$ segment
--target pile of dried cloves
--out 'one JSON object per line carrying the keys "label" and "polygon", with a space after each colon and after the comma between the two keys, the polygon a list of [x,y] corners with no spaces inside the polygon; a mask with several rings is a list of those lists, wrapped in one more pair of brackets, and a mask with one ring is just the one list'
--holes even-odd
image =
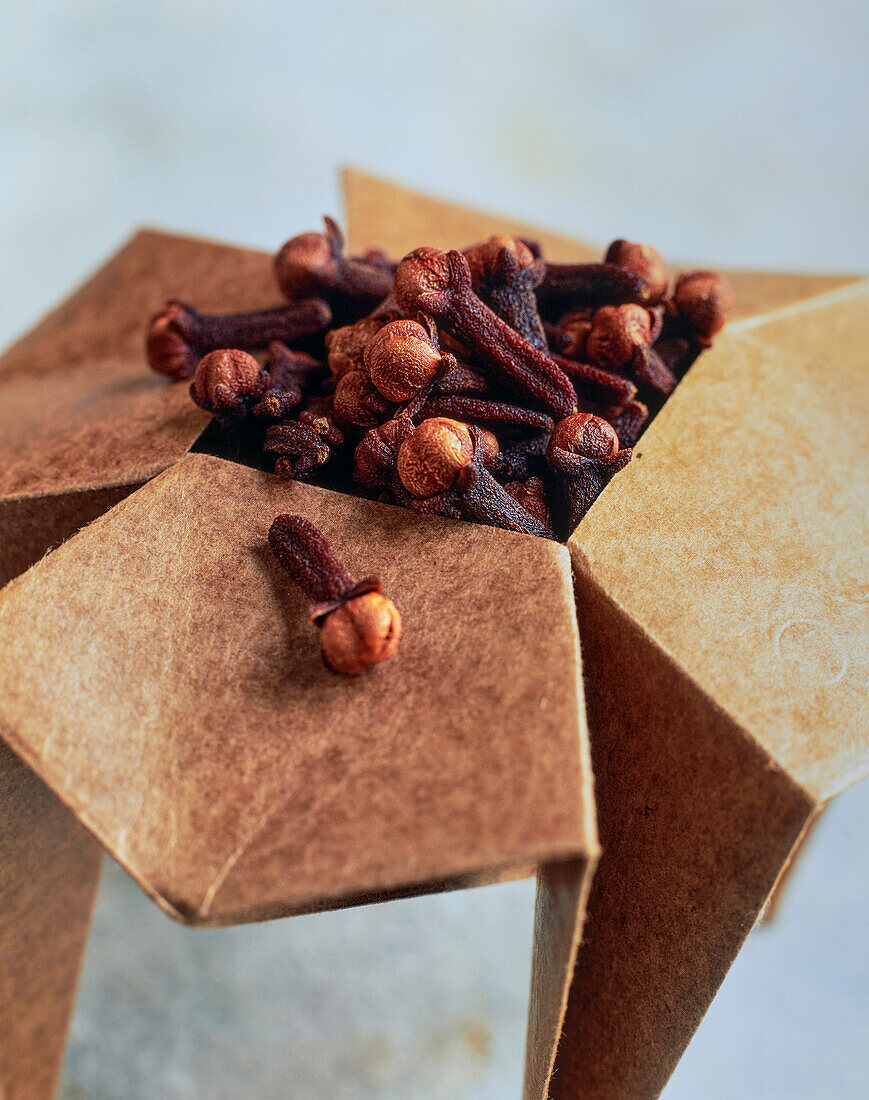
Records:
{"label": "pile of dried cloves", "polygon": [[[733,307],[733,291],[722,275],[701,270],[681,276],[670,293],[670,275],[659,253],[649,246],[618,240],[609,247],[602,263],[548,264],[534,241],[498,235],[461,253],[421,246],[396,264],[378,250],[347,258],[338,225],[326,217],[324,233],[306,233],[289,240],[273,259],[277,284],[289,305],[254,313],[213,316],[173,300],[151,320],[146,351],[152,369],[178,379],[189,378],[192,400],[216,417],[210,433],[221,437],[223,448],[264,461],[281,477],[306,480],[433,514],[458,517],[550,538],[567,539],[610,479],[629,462],[638,438],[696,357],[722,327]],[[249,352],[265,350],[264,367]]]}

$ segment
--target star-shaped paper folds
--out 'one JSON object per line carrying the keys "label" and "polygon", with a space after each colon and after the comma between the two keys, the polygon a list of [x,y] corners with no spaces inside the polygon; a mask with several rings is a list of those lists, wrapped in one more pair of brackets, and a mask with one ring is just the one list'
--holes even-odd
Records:
{"label": "star-shaped paper folds", "polygon": [[[691,371],[641,441],[634,463],[607,489],[565,549],[527,537],[409,513],[275,478],[205,454],[183,457],[206,423],[184,390],[146,373],[141,335],[148,315],[173,295],[215,312],[274,304],[267,256],[146,232],[3,359],[0,373],[4,576],[14,576],[53,543],[142,487],[0,594],[0,733],[161,905],[187,921],[224,923],[494,879],[542,864],[526,1079],[527,1097],[646,1097],[660,1091],[801,834],[822,803],[867,771],[866,708],[865,473],[860,467],[867,384],[860,341],[869,293],[865,280],[734,273],[738,317]],[[337,680],[323,670],[301,608],[263,549],[271,516],[289,509],[320,523],[352,567],[382,573],[408,624],[399,658],[357,683]],[[421,243],[460,248],[493,232],[533,230],[431,201],[357,174],[347,175],[348,224],[354,250],[379,245],[396,256]],[[570,566],[572,559],[602,847],[552,1079],[547,1083],[567,992],[584,892],[597,852]],[[535,232],[554,261],[599,255],[581,245]],[[85,921],[93,861],[67,859]],[[71,851],[89,845],[70,817]],[[20,946],[22,914],[2,935]],[[13,879],[23,857],[0,852]]]}

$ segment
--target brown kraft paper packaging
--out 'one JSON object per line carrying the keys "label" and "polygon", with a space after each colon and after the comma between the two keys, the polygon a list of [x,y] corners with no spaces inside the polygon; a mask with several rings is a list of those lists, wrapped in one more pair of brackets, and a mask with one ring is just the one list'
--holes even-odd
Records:
{"label": "brown kraft paper packaging", "polygon": [[[597,851],[567,550],[543,542],[450,521],[432,520],[264,475],[203,455],[180,460],[208,420],[177,386],[148,373],[142,352],[143,324],[168,296],[186,297],[203,310],[234,310],[274,304],[268,256],[145,231],[0,362],[5,473],[0,501],[5,579],[158,473],[164,473],[0,595],[0,729],[10,743],[167,911],[190,922],[226,923],[506,877],[541,865],[525,1096],[545,1097],[588,882]],[[594,886],[551,1087],[552,1096],[652,1096],[661,1090],[807,823],[826,800],[867,770],[859,684],[865,673],[865,593],[859,587],[860,472],[842,438],[860,438],[858,320],[866,315],[867,284],[855,279],[729,273],[738,295],[737,318],[695,365],[644,437],[629,468],[610,486],[571,540],[603,855]],[[269,519],[278,510],[297,510],[322,524],[348,561],[386,577],[411,631],[398,659],[356,692],[323,673],[302,610],[260,550]],[[534,234],[553,260],[598,258],[599,250],[427,199],[352,171],[345,177],[352,248],[378,244],[396,256],[421,243],[461,247],[496,231]],[[461,717],[450,673],[465,650],[482,665]],[[372,848],[351,841],[374,820],[387,822]],[[519,605],[524,652],[515,645],[506,613]],[[91,628],[89,646],[72,644],[84,611]],[[58,631],[64,638],[64,679],[57,681]],[[85,930],[95,882],[80,907]],[[439,584],[423,585],[422,562]]]}

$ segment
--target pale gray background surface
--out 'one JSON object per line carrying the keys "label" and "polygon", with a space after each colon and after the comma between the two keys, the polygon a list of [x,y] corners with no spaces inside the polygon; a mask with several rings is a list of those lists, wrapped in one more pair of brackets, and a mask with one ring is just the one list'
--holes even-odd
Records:
{"label": "pale gray background surface", "polygon": [[[324,4],[30,2],[0,2],[0,248],[4,273],[0,318],[2,343],[24,329],[142,222],[271,247],[338,208],[336,167],[347,161],[440,194],[604,241],[618,235],[650,240],[668,254],[744,266],[866,271],[869,239],[865,209],[869,188],[869,6],[860,1],[575,4],[330,2]],[[507,1100],[520,1094],[533,888],[526,883],[218,932],[189,932],[169,922],[114,865],[107,866],[64,1073],[63,1100],[291,1098],[295,1100]],[[665,1094],[667,1099],[864,1097],[869,1031],[868,786],[846,793],[821,822],[775,925],[753,934]]]}

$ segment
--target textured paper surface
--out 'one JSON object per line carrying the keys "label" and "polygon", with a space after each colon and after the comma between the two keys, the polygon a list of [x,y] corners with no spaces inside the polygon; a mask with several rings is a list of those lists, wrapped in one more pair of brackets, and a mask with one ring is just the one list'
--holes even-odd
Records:
{"label": "textured paper surface", "polygon": [[150,231],[141,231],[77,291],[0,358],[0,530],[0,584],[9,579],[110,505],[98,494],[112,486],[117,498],[182,457],[210,419],[189,400],[186,384],[174,384],[148,370],[144,357],[144,334],[149,317],[171,296],[192,301],[201,311],[245,310],[278,304],[267,254]]}
{"label": "textured paper surface", "polygon": [[[635,461],[612,482],[572,539],[602,854],[595,877],[551,1089],[555,1100],[652,1098],[663,1088],[818,803],[866,771],[865,672],[865,467],[865,282],[855,279],[729,271],[737,293],[737,317],[713,349],[700,358],[639,444]],[[454,248],[506,228],[503,221],[424,198],[352,171],[347,174],[351,240],[367,243],[389,233],[398,248],[417,243],[412,218]],[[560,241],[551,252],[554,259],[600,257],[601,251]],[[551,892],[540,886],[537,917],[552,914]],[[529,1051],[528,1081],[543,1076]]]}
{"label": "textured paper surface", "polygon": [[869,374],[856,335],[869,317],[869,282],[858,297],[723,337],[696,364],[640,443],[637,457],[578,529],[573,542],[580,564],[639,627],[653,637],[687,674],[819,802],[869,772],[869,589],[866,584],[869,537],[869,464],[865,442],[869,411]]}
{"label": "textured paper surface", "polygon": [[[584,730],[569,555],[565,548],[538,539],[437,519],[295,483],[202,455],[189,456],[79,534],[6,589],[0,598],[0,726],[6,738],[165,909],[193,923],[237,922],[446,883],[595,849],[589,774],[582,771]],[[406,621],[399,656],[360,678],[341,678],[323,668],[317,633],[306,621],[307,600],[288,584],[265,542],[271,519],[282,511],[300,512],[324,530],[356,576],[379,573]]]}
{"label": "textured paper surface", "polygon": [[0,587],[24,571],[48,551],[61,543],[83,526],[99,516],[138,487],[140,483],[130,483],[101,489],[97,488],[11,498],[0,501]]}
{"label": "textured paper surface", "polygon": [[551,1036],[561,1037],[589,892],[597,859],[593,857],[582,861],[568,861],[544,864],[538,874],[533,943],[532,976],[529,1003],[524,1090],[524,1100],[542,1100],[549,1097],[549,1084],[556,1058],[557,1046],[550,1041]]}
{"label": "textured paper surface", "polygon": [[582,626],[588,711],[603,852],[592,888],[582,947],[579,952],[552,1091],[553,1100],[571,1100],[575,1097],[646,1098],[660,1093],[753,924],[815,803],[703,694],[596,586],[579,576],[578,607]]}
{"label": "textured paper surface", "polygon": [[43,1100],[53,1094],[60,1068],[103,858],[100,846],[8,747],[0,741],[0,978],[0,1095],[5,1100]]}

